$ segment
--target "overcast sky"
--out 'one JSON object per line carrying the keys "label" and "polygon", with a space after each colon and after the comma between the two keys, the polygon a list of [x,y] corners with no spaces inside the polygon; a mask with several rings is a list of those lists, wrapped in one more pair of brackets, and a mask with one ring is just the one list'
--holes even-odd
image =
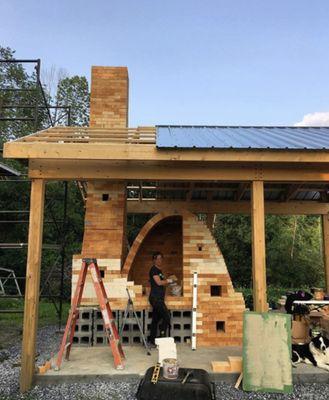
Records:
{"label": "overcast sky", "polygon": [[16,49],[16,58],[41,58],[43,68],[57,67],[66,69],[70,75],[85,75],[90,79],[90,65],[128,65],[130,80],[130,126],[162,124],[257,125],[292,125],[301,121],[310,124],[329,124],[329,0],[123,0],[119,1],[107,0],[0,0],[0,44]]}

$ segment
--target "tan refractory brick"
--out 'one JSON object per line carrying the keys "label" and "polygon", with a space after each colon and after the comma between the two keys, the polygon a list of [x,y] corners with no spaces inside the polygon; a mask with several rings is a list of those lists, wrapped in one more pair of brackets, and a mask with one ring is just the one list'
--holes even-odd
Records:
{"label": "tan refractory brick", "polygon": [[129,86],[128,71],[126,67],[112,67],[92,66],[91,87],[90,110],[90,127],[105,128],[124,128],[128,126],[128,96]]}

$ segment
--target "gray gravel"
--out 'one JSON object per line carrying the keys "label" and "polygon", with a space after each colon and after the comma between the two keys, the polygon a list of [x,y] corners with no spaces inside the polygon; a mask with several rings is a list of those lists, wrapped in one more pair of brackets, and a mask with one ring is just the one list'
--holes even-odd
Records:
{"label": "gray gravel", "polygon": [[[20,345],[16,345],[5,350],[0,351],[0,400],[22,399],[29,400],[35,399],[46,400],[118,400],[134,400],[138,385],[138,380],[134,380],[121,382],[103,382],[97,379],[92,383],[77,383],[54,385],[45,387],[35,386],[28,394],[22,395],[19,392],[19,373],[20,367],[16,365],[20,362]],[[289,395],[258,393],[249,393],[234,389],[232,385],[225,383],[216,384],[216,398],[226,400],[262,399],[263,400],[272,399],[329,400],[329,384],[295,385],[293,394]],[[55,327],[40,328],[38,333],[37,348],[38,355],[36,363],[41,364],[50,356],[50,352],[57,353],[61,336],[57,334]]]}

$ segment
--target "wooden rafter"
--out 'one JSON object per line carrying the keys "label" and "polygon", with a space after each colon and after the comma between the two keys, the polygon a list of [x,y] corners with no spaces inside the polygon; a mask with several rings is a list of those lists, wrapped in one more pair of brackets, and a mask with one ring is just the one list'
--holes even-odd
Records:
{"label": "wooden rafter", "polygon": [[103,143],[120,143],[133,144],[146,143],[155,144],[155,127],[122,128],[111,128],[113,129],[82,127],[53,127],[15,140],[14,143],[20,143],[25,142],[29,143],[33,142],[54,144],[52,143]]}
{"label": "wooden rafter", "polygon": [[284,191],[283,196],[283,201],[287,201],[286,202],[294,198],[300,189],[301,189],[302,185],[303,184],[291,184],[293,185],[289,185],[287,189]]}
{"label": "wooden rafter", "polygon": [[236,201],[240,201],[242,198],[245,192],[249,187],[250,186],[249,183],[243,182],[245,183],[240,183],[238,187],[235,195],[235,199]]}

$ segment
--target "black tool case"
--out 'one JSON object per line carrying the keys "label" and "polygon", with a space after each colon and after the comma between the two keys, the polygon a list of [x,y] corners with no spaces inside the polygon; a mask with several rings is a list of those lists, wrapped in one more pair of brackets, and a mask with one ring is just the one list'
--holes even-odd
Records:
{"label": "black tool case", "polygon": [[[179,371],[178,378],[174,380],[165,379],[163,376],[163,370],[161,367],[160,371],[159,378],[156,384],[152,384],[151,380],[154,367],[150,367],[146,372],[145,376],[140,382],[136,396],[138,400],[215,400],[215,388],[214,383],[210,382],[208,373],[202,369],[198,369],[180,368]],[[188,372],[192,373],[183,385],[182,381]]]}

